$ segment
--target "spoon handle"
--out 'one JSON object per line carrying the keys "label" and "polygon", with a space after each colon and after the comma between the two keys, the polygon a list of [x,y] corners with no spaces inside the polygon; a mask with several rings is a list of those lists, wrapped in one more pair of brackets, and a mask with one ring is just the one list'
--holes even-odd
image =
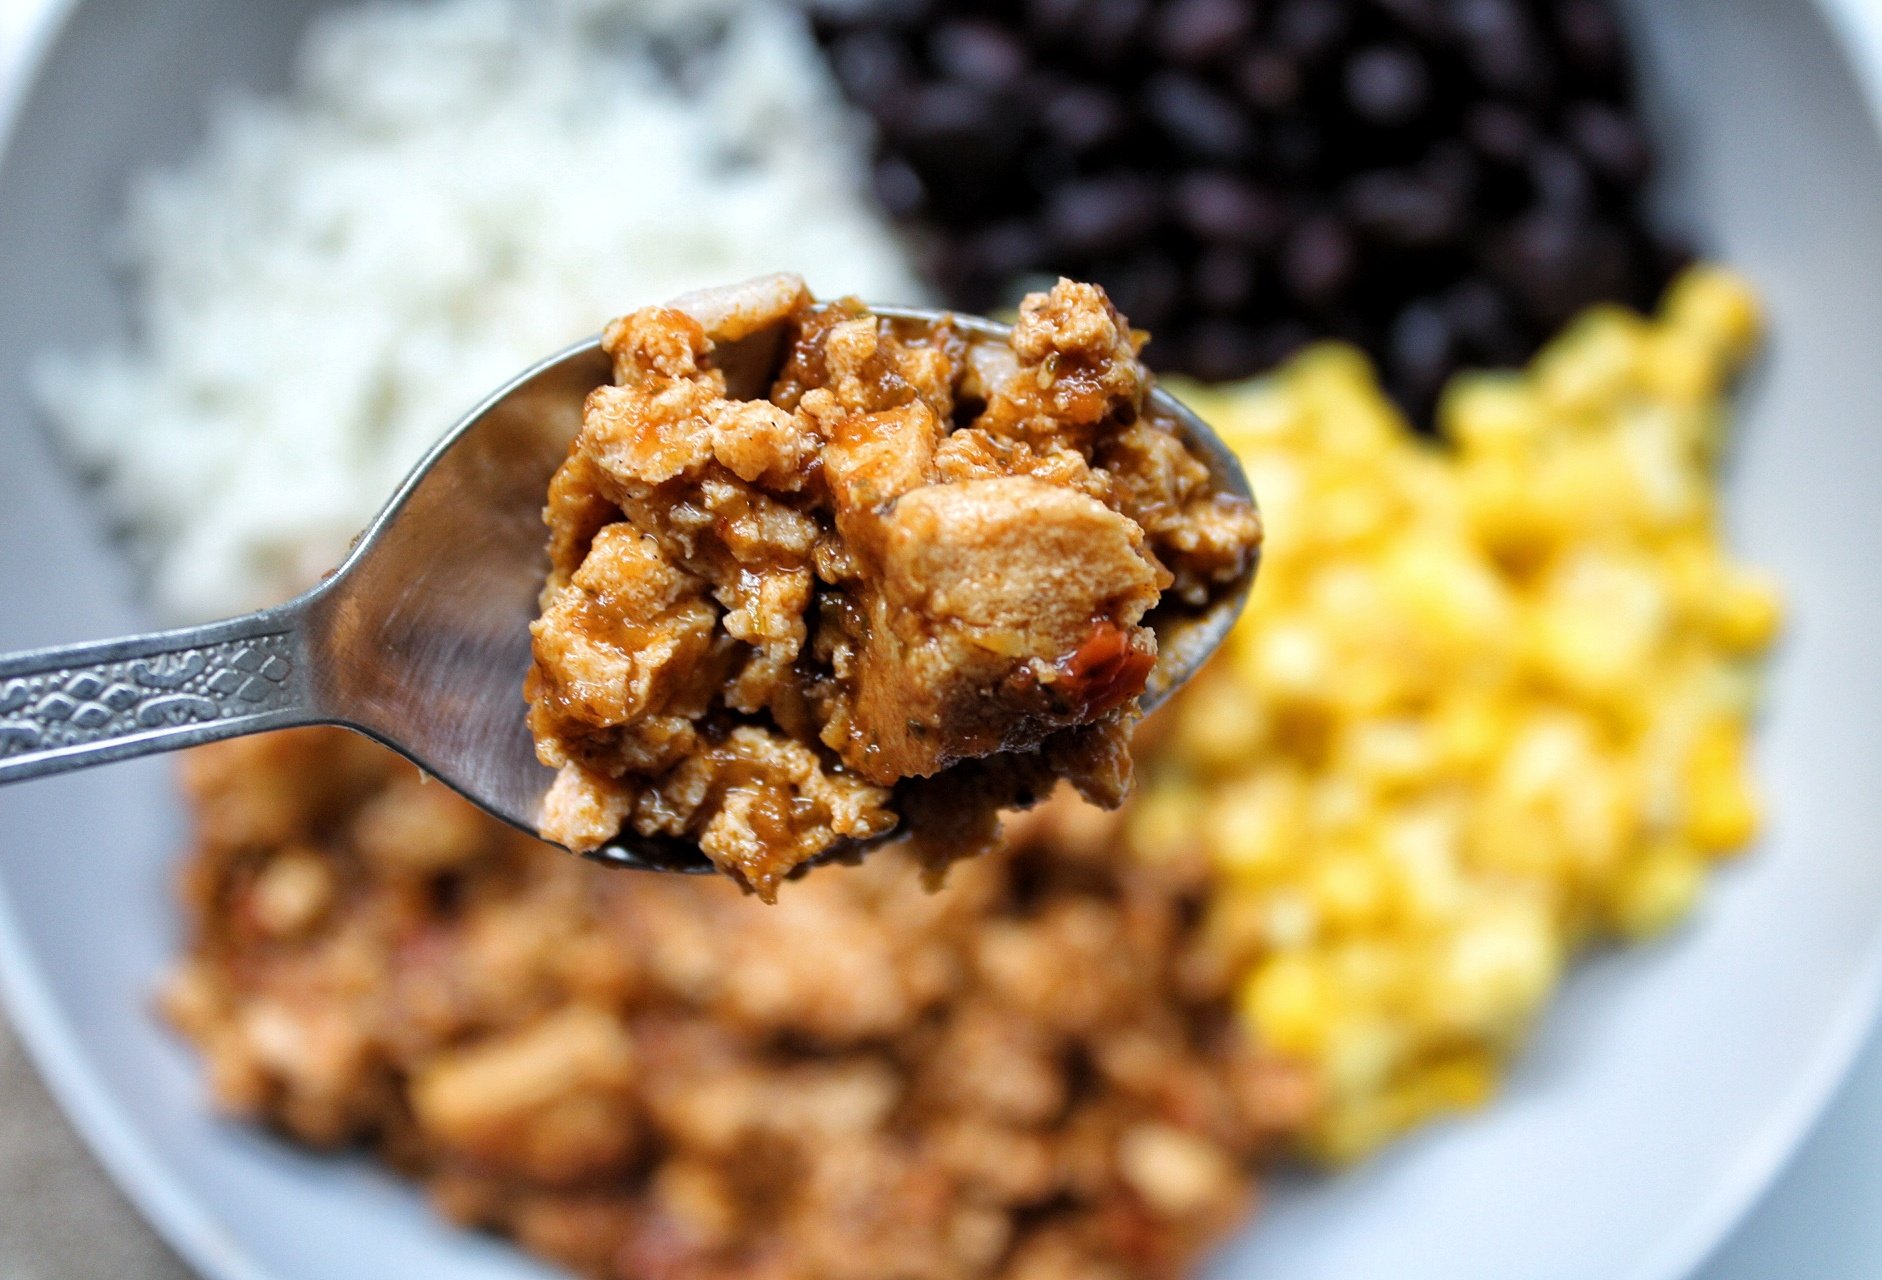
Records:
{"label": "spoon handle", "polygon": [[300,628],[301,607],[298,601],[270,610],[203,626],[0,656],[0,784],[250,733],[318,721]]}

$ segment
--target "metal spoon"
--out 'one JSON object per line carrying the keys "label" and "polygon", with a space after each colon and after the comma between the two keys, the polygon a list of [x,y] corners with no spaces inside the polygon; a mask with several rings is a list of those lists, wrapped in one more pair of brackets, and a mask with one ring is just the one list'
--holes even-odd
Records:
{"label": "metal spoon", "polygon": [[[542,509],[548,484],[579,428],[583,398],[612,374],[598,339],[576,345],[524,372],[471,411],[422,461],[360,538],[340,568],[314,589],[278,607],[207,625],[0,657],[0,784],[289,726],[341,725],[383,742],[494,815],[530,833],[553,771],[538,762],[523,714],[522,685],[531,660],[529,629],[548,566]],[[1254,571],[1250,571],[1205,611],[1155,619],[1160,655],[1142,700],[1146,710],[1170,696],[1220,644],[1239,612]],[[1199,417],[1159,388],[1154,400],[1203,456],[1221,490],[1253,499],[1234,454]],[[710,871],[697,849],[624,835],[590,856],[607,864],[644,869]],[[879,316],[931,324],[947,316],[968,333],[1004,340],[1008,326],[940,311],[882,307]],[[762,332],[714,352],[721,367],[764,365],[778,335]]]}

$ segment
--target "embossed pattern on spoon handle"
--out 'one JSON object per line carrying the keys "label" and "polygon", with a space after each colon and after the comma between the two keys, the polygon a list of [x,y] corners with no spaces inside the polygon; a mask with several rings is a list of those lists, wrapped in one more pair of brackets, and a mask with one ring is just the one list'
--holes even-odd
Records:
{"label": "embossed pattern on spoon handle", "polygon": [[270,610],[202,626],[0,656],[0,784],[210,742],[263,730],[317,722],[301,632],[302,600]]}

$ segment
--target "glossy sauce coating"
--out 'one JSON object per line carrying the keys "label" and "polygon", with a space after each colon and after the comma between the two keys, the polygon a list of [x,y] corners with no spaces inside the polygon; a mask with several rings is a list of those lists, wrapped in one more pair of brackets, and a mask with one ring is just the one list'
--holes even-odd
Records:
{"label": "glossy sauce coating", "polygon": [[[840,846],[903,830],[921,841],[931,868],[988,845],[999,808],[1028,803],[1063,776],[1098,803],[1116,805],[1129,786],[1128,730],[1157,649],[1146,615],[1162,602],[1200,606],[1242,574],[1261,535],[1252,507],[1214,491],[1206,467],[1146,404],[1151,378],[1137,357],[1141,340],[1096,287],[1065,282],[1028,300],[1007,343],[972,337],[945,321],[928,327],[878,317],[853,300],[817,305],[795,277],[772,277],[699,308],[650,308],[617,320],[605,337],[616,380],[590,395],[582,431],[549,493],[552,563],[527,691],[540,758],[561,771],[541,818],[544,836],[584,851],[623,831],[688,840],[767,899],[795,868]],[[769,329],[785,339],[761,399],[731,393],[720,354]]]}

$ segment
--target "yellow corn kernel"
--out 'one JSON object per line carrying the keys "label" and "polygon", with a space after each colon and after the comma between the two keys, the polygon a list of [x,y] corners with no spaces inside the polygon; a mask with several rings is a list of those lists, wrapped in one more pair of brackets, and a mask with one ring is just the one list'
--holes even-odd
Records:
{"label": "yellow corn kernel", "polygon": [[1272,950],[1296,950],[1310,946],[1316,941],[1320,931],[1317,911],[1301,887],[1283,884],[1267,886],[1261,896],[1263,941]]}
{"label": "yellow corn kernel", "polygon": [[1584,698],[1607,698],[1636,681],[1643,656],[1637,643],[1606,620],[1574,605],[1564,608],[1550,608],[1535,615],[1525,631],[1530,658],[1536,672],[1559,690]]}
{"label": "yellow corn kernel", "polygon": [[1350,345],[1337,342],[1320,342],[1304,348],[1287,363],[1285,374],[1289,388],[1303,402],[1311,406],[1318,394],[1347,395],[1356,390],[1376,390],[1378,383],[1372,366],[1364,354]]}
{"label": "yellow corn kernel", "polygon": [[1783,612],[1770,582],[1733,562],[1721,540],[1712,465],[1725,411],[1720,389],[1757,334],[1757,305],[1735,276],[1702,269],[1683,278],[1656,319],[1600,307],[1580,318],[1524,371],[1458,378],[1440,402],[1445,444],[1411,438],[1352,349],[1318,347],[1271,377],[1195,397],[1243,454],[1273,530],[1262,581],[1220,664],[1196,687],[1144,762],[1147,793],[1127,830],[1149,846],[1206,850],[1214,876],[1203,945],[1238,974],[1237,1013],[1253,1036],[1313,1077],[1319,1102],[1304,1143],[1325,1159],[1353,1159],[1434,1116],[1481,1103],[1574,949],[1606,936],[1647,937],[1689,912],[1713,859],[1750,839],[1760,816],[1745,757],[1760,654],[1773,642]]}
{"label": "yellow corn kernel", "polygon": [[1610,908],[1613,925],[1628,937],[1640,939],[1660,934],[1688,916],[1696,900],[1702,881],[1702,860],[1691,847],[1663,840],[1648,848],[1615,882]]}
{"label": "yellow corn kernel", "polygon": [[1317,953],[1326,973],[1346,1006],[1374,1011],[1391,1008],[1401,1001],[1409,963],[1408,954],[1415,944],[1395,930],[1379,929],[1340,939],[1328,939]]}
{"label": "yellow corn kernel", "polygon": [[1312,422],[1317,446],[1336,456],[1365,457],[1387,447],[1406,432],[1404,421],[1381,392],[1369,361],[1357,349],[1338,343],[1320,343],[1302,352],[1290,363],[1287,376],[1291,388],[1303,403]]}
{"label": "yellow corn kernel", "polygon": [[1466,460],[1459,469],[1464,513],[1468,528],[1484,552],[1508,572],[1521,574],[1543,562],[1556,537],[1557,527],[1536,501],[1535,478],[1530,469],[1505,458],[1488,457]]}
{"label": "yellow corn kernel", "polygon": [[1716,548],[1703,537],[1683,535],[1664,543],[1659,554],[1659,567],[1665,583],[1669,602],[1682,624],[1695,624],[1709,628],[1713,625],[1726,572]]}
{"label": "yellow corn kernel", "polygon": [[1232,679],[1216,678],[1212,671],[1196,689],[1197,696],[1184,700],[1172,709],[1174,725],[1168,751],[1197,770],[1223,772],[1247,764],[1261,748],[1267,732],[1267,716],[1257,696]]}
{"label": "yellow corn kernel", "polygon": [[1442,768],[1454,773],[1477,774],[1492,764],[1508,740],[1520,709],[1512,695],[1500,696],[1465,687],[1455,691],[1438,705],[1432,714],[1435,747]]}
{"label": "yellow corn kernel", "polygon": [[1477,807],[1468,830],[1466,845],[1468,869],[1474,878],[1508,877],[1514,879],[1550,882],[1563,878],[1570,862],[1552,814],[1538,806],[1522,806],[1495,796]]}
{"label": "yellow corn kernel", "polygon": [[1349,848],[1321,853],[1310,859],[1307,871],[1309,894],[1323,922],[1331,929],[1351,932],[1378,926],[1389,917],[1394,899],[1389,866],[1357,850]]}
{"label": "yellow corn kernel", "polygon": [[1441,763],[1429,725],[1420,719],[1371,717],[1350,726],[1342,737],[1338,752],[1338,766],[1377,793],[1401,791],[1418,786],[1433,776]]}
{"label": "yellow corn kernel", "polygon": [[1749,843],[1760,825],[1760,809],[1749,779],[1742,726],[1732,722],[1716,722],[1700,734],[1689,757],[1686,774],[1686,835],[1700,851],[1717,855],[1733,851]]}
{"label": "yellow corn kernel", "polygon": [[1664,307],[1666,323],[1711,345],[1725,362],[1735,365],[1742,361],[1759,339],[1763,327],[1762,308],[1748,284],[1738,275],[1722,268],[1701,266],[1689,270],[1671,285]]}
{"label": "yellow corn kernel", "polygon": [[1396,814],[1382,821],[1377,846],[1394,868],[1394,915],[1406,922],[1407,929],[1435,933],[1450,928],[1466,907],[1469,894],[1467,871],[1461,855],[1463,840],[1454,816],[1435,805],[1420,811]]}
{"label": "yellow corn kernel", "polygon": [[1315,504],[1314,532],[1317,543],[1331,551],[1363,549],[1368,542],[1376,541],[1390,534],[1400,522],[1394,503],[1381,501],[1376,487],[1362,476],[1349,474],[1320,485]]}
{"label": "yellow corn kernel", "polygon": [[1308,845],[1304,785],[1297,775],[1277,769],[1237,783],[1217,796],[1209,810],[1206,822],[1207,841],[1214,865],[1227,876],[1240,879],[1276,876],[1293,865]]}
{"label": "yellow corn kernel", "polygon": [[1225,441],[1242,455],[1263,447],[1283,443],[1298,429],[1304,414],[1301,404],[1275,379],[1255,379],[1229,385],[1207,385],[1178,377],[1165,380],[1172,393],[1212,424]]}
{"label": "yellow corn kernel", "polygon": [[1717,394],[1722,372],[1718,349],[1690,330],[1670,325],[1661,325],[1647,335],[1641,361],[1642,380],[1648,392],[1678,406],[1698,405]]}
{"label": "yellow corn kernel", "polygon": [[1742,571],[1722,575],[1711,600],[1710,619],[1714,636],[1728,652],[1744,655],[1763,653],[1773,643],[1782,621],[1782,606],[1776,584],[1764,575]]}
{"label": "yellow corn kernel", "polygon": [[1501,1043],[1523,1028],[1552,988],[1560,970],[1559,943],[1547,915],[1539,906],[1519,901],[1487,903],[1469,915],[1436,958],[1426,991],[1426,1015],[1440,1028]]}
{"label": "yellow corn kernel", "polygon": [[1403,538],[1384,558],[1381,575],[1387,596],[1410,624],[1407,641],[1454,658],[1465,655],[1479,663],[1506,638],[1517,620],[1517,607],[1504,581],[1463,539]]}
{"label": "yellow corn kernel", "polygon": [[1489,1101],[1496,1091],[1496,1061],[1487,1051],[1456,1051],[1427,1065],[1413,1077],[1410,1086],[1420,1098],[1426,1115],[1477,1108]]}
{"label": "yellow corn kernel", "polygon": [[1324,976],[1309,957],[1292,953],[1273,956],[1261,963],[1246,980],[1242,992],[1243,1012],[1253,1027],[1259,1042],[1281,1053],[1315,1059],[1326,1038],[1334,1016],[1334,995]]}
{"label": "yellow corn kernel", "polygon": [[1618,425],[1610,446],[1616,459],[1617,473],[1624,474],[1631,503],[1629,536],[1649,539],[1678,534],[1697,538],[1716,550],[1711,521],[1714,504],[1710,472],[1701,464],[1716,453],[1716,415],[1709,412],[1712,402],[1690,409],[1676,409],[1663,402],[1634,408]]}
{"label": "yellow corn kernel", "polygon": [[1412,1121],[1392,1096],[1378,1096],[1342,1103],[1325,1115],[1304,1138],[1304,1144],[1315,1159],[1333,1166],[1349,1165],[1363,1159],[1403,1134]]}
{"label": "yellow corn kernel", "polygon": [[1484,1054],[1465,1054],[1416,1068],[1404,1083],[1367,1099],[1338,1107],[1308,1138],[1309,1149],[1321,1160],[1335,1164],[1346,1164],[1361,1159],[1417,1125],[1450,1113],[1478,1108],[1495,1093],[1495,1061]]}
{"label": "yellow corn kernel", "polygon": [[1472,373],[1459,376],[1445,389],[1437,411],[1440,431],[1467,453],[1494,453],[1530,447],[1545,424],[1527,380],[1515,373]]}
{"label": "yellow corn kernel", "polygon": [[1577,890],[1583,882],[1602,879],[1613,874],[1637,839],[1641,828],[1639,785],[1634,772],[1601,754],[1590,760],[1581,768],[1578,783],[1560,792],[1554,810],[1568,864],[1563,870],[1566,886]]}
{"label": "yellow corn kernel", "polygon": [[1193,785],[1167,779],[1144,788],[1128,813],[1125,826],[1125,840],[1135,853],[1153,862],[1183,857],[1198,846],[1205,800]]}
{"label": "yellow corn kernel", "polygon": [[1400,1027],[1386,1017],[1373,1015],[1335,1019],[1329,1024],[1319,1063],[1322,1080],[1335,1097],[1365,1096],[1386,1089],[1405,1057],[1405,1038]]}
{"label": "yellow corn kernel", "polygon": [[1538,674],[1570,694],[1584,698],[1613,701],[1635,699],[1645,690],[1648,674],[1658,656],[1671,618],[1670,595],[1649,562],[1610,556],[1581,556],[1553,576],[1526,629],[1527,649]]}
{"label": "yellow corn kernel", "polygon": [[1327,695],[1333,660],[1325,635],[1306,619],[1269,618],[1267,625],[1252,631],[1247,644],[1241,651],[1246,678],[1268,699],[1323,700]]}
{"label": "yellow corn kernel", "polygon": [[1617,307],[1596,306],[1577,319],[1538,356],[1534,368],[1539,393],[1553,410],[1571,415],[1596,412],[1623,399],[1635,386],[1648,327],[1641,317]]}

